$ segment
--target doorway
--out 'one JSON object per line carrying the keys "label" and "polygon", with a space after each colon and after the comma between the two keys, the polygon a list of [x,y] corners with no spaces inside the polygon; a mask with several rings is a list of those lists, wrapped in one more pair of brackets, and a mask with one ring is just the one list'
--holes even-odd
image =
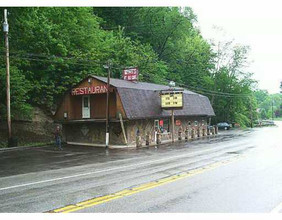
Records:
{"label": "doorway", "polygon": [[90,97],[89,95],[87,96],[83,96],[82,99],[82,118],[90,118]]}

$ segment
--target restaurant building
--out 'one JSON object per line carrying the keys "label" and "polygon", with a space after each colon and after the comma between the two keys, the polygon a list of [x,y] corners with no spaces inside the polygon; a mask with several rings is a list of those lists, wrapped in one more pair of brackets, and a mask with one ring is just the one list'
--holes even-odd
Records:
{"label": "restaurant building", "polygon": [[[124,80],[111,78],[109,89],[109,147],[131,147],[151,145],[172,140],[172,135],[171,110],[166,110],[161,107],[161,102],[160,93],[171,89],[169,86],[143,82],[135,82]],[[88,76],[65,94],[54,116],[56,122],[62,124],[64,137],[63,140],[70,144],[97,146],[105,146],[107,90],[107,78],[98,76]],[[190,139],[207,135],[207,123],[209,118],[215,115],[208,97],[183,89],[183,108],[174,111],[174,132],[175,139],[185,139],[185,134]]]}

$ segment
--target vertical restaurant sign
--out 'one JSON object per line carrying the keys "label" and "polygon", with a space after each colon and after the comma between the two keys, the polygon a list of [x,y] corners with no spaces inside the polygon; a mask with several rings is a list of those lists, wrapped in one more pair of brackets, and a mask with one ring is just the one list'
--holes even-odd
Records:
{"label": "vertical restaurant sign", "polygon": [[123,70],[123,78],[124,80],[133,81],[137,81],[138,79],[139,71],[137,67],[133,67],[135,68],[127,68]]}
{"label": "vertical restaurant sign", "polygon": [[97,85],[99,86],[83,87],[77,88],[73,88],[71,92],[71,95],[87,95],[91,94],[106,93],[107,91],[107,85]]}

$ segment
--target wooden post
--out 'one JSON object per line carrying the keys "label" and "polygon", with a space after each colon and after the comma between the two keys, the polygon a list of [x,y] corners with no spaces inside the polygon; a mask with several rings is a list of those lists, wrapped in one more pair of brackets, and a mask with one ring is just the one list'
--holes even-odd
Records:
{"label": "wooden post", "polygon": [[137,132],[136,137],[136,146],[137,148],[142,147],[142,142],[140,134],[140,132]]}
{"label": "wooden post", "polygon": [[106,143],[105,143],[107,148],[109,144],[109,98],[110,90],[109,92],[110,88],[110,74],[111,76],[110,70],[111,72],[110,67],[110,61],[108,61],[108,70],[107,85],[107,92],[106,107]]}
{"label": "wooden post", "polygon": [[162,140],[161,133],[157,132],[157,139],[156,143],[158,144],[162,144],[161,143]]}
{"label": "wooden post", "polygon": [[171,130],[172,134],[172,142],[174,142],[174,110],[171,110],[171,114],[172,128],[172,132]]}
{"label": "wooden post", "polygon": [[147,132],[145,138],[146,145],[149,146],[150,144],[150,132]]}
{"label": "wooden post", "polygon": [[119,113],[119,116],[122,130],[125,142],[126,146],[128,144],[127,140],[124,126],[121,113]]}
{"label": "wooden post", "polygon": [[178,140],[182,140],[182,131],[181,126],[178,131]]}
{"label": "wooden post", "polygon": [[10,75],[9,52],[9,46],[8,35],[8,31],[9,27],[8,26],[7,13],[7,9],[4,9],[4,18],[3,29],[5,37],[5,41],[6,57],[6,94],[7,112],[7,116],[8,134],[8,146],[10,142],[12,137],[11,124],[11,120],[10,101]]}
{"label": "wooden post", "polygon": [[189,137],[189,132],[188,127],[186,127],[185,132],[185,141],[188,141]]}

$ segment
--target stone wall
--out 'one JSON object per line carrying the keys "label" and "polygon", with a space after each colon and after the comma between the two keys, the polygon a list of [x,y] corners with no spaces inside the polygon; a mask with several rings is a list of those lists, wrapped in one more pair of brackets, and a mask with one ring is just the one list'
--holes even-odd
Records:
{"label": "stone wall", "polygon": [[[43,111],[38,108],[34,108],[32,115],[32,119],[24,121],[23,120],[19,121],[12,121],[12,133],[13,137],[17,139],[18,143],[18,146],[22,146],[37,143],[45,143],[50,142],[54,140],[54,135],[51,133],[54,132],[56,126],[53,122],[52,117],[45,115]],[[0,121],[0,147],[7,147],[7,139],[8,135],[7,126],[7,121]]]}
{"label": "stone wall", "polygon": [[[76,123],[63,124],[63,132],[64,136],[63,140],[67,142],[95,145],[105,145],[105,122],[76,122]],[[157,140],[157,134],[154,129],[154,123],[155,119],[146,119],[144,120],[138,120],[124,121],[125,130],[128,143],[128,146],[132,147],[136,147],[138,145],[145,146],[147,141],[149,145],[156,144]],[[185,138],[185,130],[188,129],[189,139],[201,137],[204,133],[203,129],[207,127],[207,119],[198,117],[191,117],[187,118],[175,118],[180,124],[175,126],[175,130],[174,137],[175,141],[179,139],[179,133],[182,140],[186,139]],[[110,123],[110,145],[126,145],[121,126],[119,121]],[[171,141],[172,136],[171,132],[159,132],[158,135],[160,136],[161,142]],[[171,130],[171,124],[170,127]]]}
{"label": "stone wall", "polygon": [[125,125],[126,126],[126,130],[128,142],[129,145],[136,145],[136,138],[138,131],[141,138],[141,142],[144,144],[146,140],[146,135],[149,134],[150,143],[151,142],[153,142],[155,137],[154,132],[154,120],[152,119],[149,119],[145,120],[141,120],[127,121]]}
{"label": "stone wall", "polygon": [[[101,122],[83,122],[85,123],[80,123],[64,124],[63,127],[64,141],[69,142],[73,142],[87,144],[96,144],[101,145],[105,144],[105,123]],[[124,145],[125,143],[120,123],[118,122],[114,122],[116,123],[110,123],[110,140],[109,144],[112,145]]]}
{"label": "stone wall", "polygon": [[[145,120],[141,120],[129,121],[126,123],[126,127],[128,142],[129,145],[135,145],[146,146],[146,140],[150,144],[157,144],[157,135],[159,135],[160,142],[164,142],[172,140],[172,132],[159,132],[158,134],[154,130],[154,123],[155,119],[147,119]],[[207,118],[203,117],[186,117],[184,118],[175,118],[174,140],[178,140],[180,136],[183,141],[185,138],[185,130],[188,129],[188,139],[196,138],[208,135],[206,134],[207,125]],[[176,120],[181,123],[178,125],[176,125]],[[171,122],[170,124],[170,130],[171,128]]]}

